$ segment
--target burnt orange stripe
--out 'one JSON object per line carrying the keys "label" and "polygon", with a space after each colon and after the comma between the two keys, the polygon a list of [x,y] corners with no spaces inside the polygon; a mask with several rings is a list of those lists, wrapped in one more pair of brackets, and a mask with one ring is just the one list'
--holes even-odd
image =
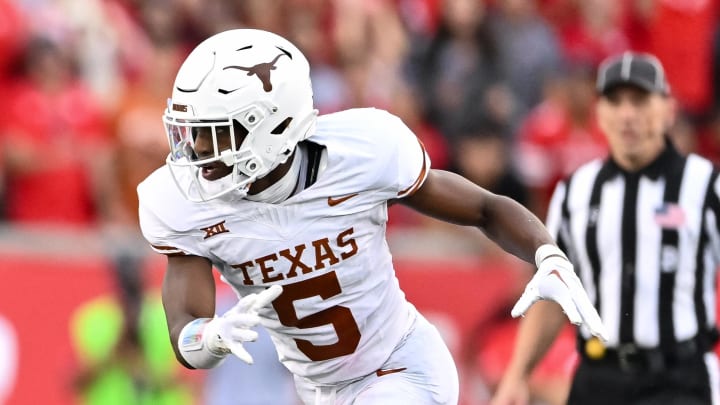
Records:
{"label": "burnt orange stripe", "polygon": [[417,182],[414,186],[410,191],[403,195],[403,197],[407,197],[411,196],[420,188],[423,183],[423,181],[425,178],[425,174],[427,170],[425,166],[423,166],[423,169]]}
{"label": "burnt orange stripe", "polygon": [[420,174],[413,184],[404,190],[398,192],[398,196],[407,196],[411,195],[416,192],[425,177],[427,171],[427,167],[426,150],[422,142],[418,138],[419,145],[420,145],[423,157],[423,163]]}

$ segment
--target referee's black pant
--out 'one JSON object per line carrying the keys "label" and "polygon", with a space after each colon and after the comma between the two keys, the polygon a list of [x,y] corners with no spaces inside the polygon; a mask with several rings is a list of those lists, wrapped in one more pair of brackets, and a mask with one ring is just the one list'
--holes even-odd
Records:
{"label": "referee's black pant", "polygon": [[569,405],[713,405],[708,369],[703,357],[704,353],[698,352],[692,356],[668,363],[649,364],[645,361],[628,362],[611,355],[601,360],[593,360],[583,356],[575,374],[568,400]]}

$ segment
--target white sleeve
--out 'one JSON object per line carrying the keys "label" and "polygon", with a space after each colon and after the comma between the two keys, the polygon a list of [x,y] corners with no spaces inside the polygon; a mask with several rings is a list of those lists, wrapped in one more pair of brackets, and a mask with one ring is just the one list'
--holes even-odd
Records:
{"label": "white sleeve", "polygon": [[159,219],[151,210],[146,207],[141,203],[139,206],[139,218],[140,228],[143,236],[148,242],[153,250],[157,253],[168,255],[185,255],[189,253],[180,247],[178,240],[174,240],[170,231]]}
{"label": "white sleeve", "polygon": [[176,231],[169,226],[157,215],[153,209],[143,202],[143,198],[141,197],[138,211],[140,228],[143,236],[155,252],[168,256],[185,255],[207,256],[200,251],[193,242],[192,244],[193,236],[186,233]]}
{"label": "white sleeve", "polygon": [[379,188],[388,194],[388,199],[401,198],[412,195],[424,182],[429,172],[431,162],[422,143],[411,130],[399,118],[388,113],[389,119],[385,120],[385,124],[380,138],[382,142],[380,158],[385,160],[386,164],[382,173],[378,176]]}

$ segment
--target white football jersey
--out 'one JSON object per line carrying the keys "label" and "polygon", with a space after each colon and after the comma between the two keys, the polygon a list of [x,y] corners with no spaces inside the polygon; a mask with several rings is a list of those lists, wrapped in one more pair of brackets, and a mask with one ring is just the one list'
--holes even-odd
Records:
{"label": "white football jersey", "polygon": [[197,204],[185,200],[177,189],[167,167],[161,167],[138,186],[141,230],[154,249],[158,253],[196,255],[208,258],[241,297],[279,283],[284,287],[283,294],[259,314],[274,340],[281,360],[292,373],[322,383],[332,383],[355,378],[377,371],[407,332],[417,313],[399,288],[386,239],[387,201],[410,195],[423,184],[430,167],[430,161],[418,139],[398,118],[384,111],[369,108],[349,110],[319,117],[315,134],[307,140],[326,147],[327,164],[313,185],[281,203],[271,204],[238,199],[234,201],[216,200]]}

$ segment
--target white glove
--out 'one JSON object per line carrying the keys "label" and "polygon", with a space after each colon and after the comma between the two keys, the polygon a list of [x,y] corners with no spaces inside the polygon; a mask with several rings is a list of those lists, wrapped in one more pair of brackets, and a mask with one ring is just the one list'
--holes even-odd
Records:
{"label": "white glove", "polygon": [[553,245],[543,245],[536,251],[536,262],[538,269],[535,275],[527,285],[523,293],[511,311],[511,316],[516,317],[524,315],[531,305],[540,299],[551,300],[558,303],[573,324],[586,326],[592,334],[606,341],[607,337],[607,332],[597,311],[594,307],[575,272],[572,265],[561,250]]}
{"label": "white glove", "polygon": [[208,340],[206,342],[210,351],[217,353],[226,353],[230,352],[248,364],[253,364],[253,359],[243,346],[243,342],[252,342],[258,338],[258,333],[251,329],[259,324],[260,320],[258,313],[259,309],[269,304],[279,296],[283,290],[280,285],[275,285],[257,294],[250,294],[240,299],[236,305],[221,316],[213,318],[207,325],[204,333]]}

